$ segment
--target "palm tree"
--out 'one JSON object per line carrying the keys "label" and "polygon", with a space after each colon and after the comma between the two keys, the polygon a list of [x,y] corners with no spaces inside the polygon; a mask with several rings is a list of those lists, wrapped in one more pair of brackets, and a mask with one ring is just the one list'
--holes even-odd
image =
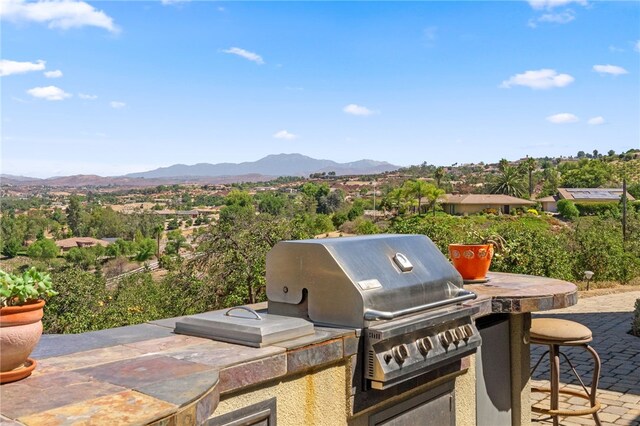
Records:
{"label": "palm tree", "polygon": [[521,198],[525,195],[525,191],[523,180],[522,182],[522,177],[517,168],[506,165],[495,177],[493,182],[490,187],[490,192],[494,194],[503,194]]}
{"label": "palm tree", "polygon": [[429,185],[425,181],[417,180],[415,181],[409,181],[405,183],[407,187],[407,193],[416,198],[418,202],[418,206],[417,213],[421,214],[422,200],[427,195],[430,190]]}
{"label": "palm tree", "polygon": [[164,223],[160,223],[162,224],[157,224],[154,226],[152,231],[154,236],[156,237],[157,241],[156,257],[159,259],[160,257],[160,240],[165,228]]}
{"label": "palm tree", "polygon": [[441,181],[445,174],[444,167],[441,166],[437,168],[436,169],[434,173],[434,177],[436,181],[438,189],[440,186]]}
{"label": "palm tree", "polygon": [[528,180],[529,198],[533,197],[532,196],[533,190],[533,183],[532,174],[535,169],[536,169],[537,165],[536,160],[530,157],[527,157],[525,161],[523,162],[525,170],[528,172]]}

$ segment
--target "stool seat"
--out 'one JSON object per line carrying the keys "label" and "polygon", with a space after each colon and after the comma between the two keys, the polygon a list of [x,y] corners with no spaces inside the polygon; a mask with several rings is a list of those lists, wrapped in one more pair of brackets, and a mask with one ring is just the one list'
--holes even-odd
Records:
{"label": "stool seat", "polygon": [[552,344],[566,345],[567,344],[582,344],[592,341],[592,332],[588,327],[576,322],[568,320],[552,318],[534,318],[531,323],[530,336],[532,340],[538,343],[548,342]]}

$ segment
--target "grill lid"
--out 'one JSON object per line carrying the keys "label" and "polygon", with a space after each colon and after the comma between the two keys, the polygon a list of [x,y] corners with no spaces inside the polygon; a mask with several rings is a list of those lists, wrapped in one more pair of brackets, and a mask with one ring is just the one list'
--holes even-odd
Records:
{"label": "grill lid", "polygon": [[369,321],[380,319],[391,319],[395,317],[455,303],[467,299],[475,298],[475,294],[462,290],[462,279],[460,275],[428,237],[421,235],[386,235],[292,241],[284,241],[277,244],[267,255],[266,275],[269,304],[269,313],[307,317],[314,322],[353,327],[366,327]]}

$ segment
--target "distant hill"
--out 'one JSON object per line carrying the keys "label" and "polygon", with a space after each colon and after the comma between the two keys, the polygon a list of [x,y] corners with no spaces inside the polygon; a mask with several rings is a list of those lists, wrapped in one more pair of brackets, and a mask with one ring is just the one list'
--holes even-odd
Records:
{"label": "distant hill", "polygon": [[202,163],[191,165],[178,164],[145,172],[127,174],[125,177],[150,179],[155,178],[202,177],[235,176],[251,174],[256,174],[275,177],[282,176],[307,176],[313,173],[329,172],[333,171],[338,175],[361,174],[373,174],[396,170],[400,167],[389,163],[371,160],[363,160],[347,163],[339,163],[329,160],[320,160],[299,154],[279,154],[277,155],[270,155],[254,162],[232,163],[220,163],[216,164]]}
{"label": "distant hill", "polygon": [[185,165],[179,164],[144,172],[128,174],[124,176],[105,177],[93,175],[58,176],[44,179],[4,174],[0,175],[0,184],[15,186],[72,187],[144,187],[162,185],[195,183],[193,184],[227,184],[237,182],[254,182],[267,181],[280,176],[307,176],[313,173],[334,172],[338,175],[350,175],[375,174],[399,169],[399,167],[386,162],[363,160],[347,163],[339,163],[329,160],[319,160],[299,154],[281,154],[268,156],[254,162],[230,163]]}
{"label": "distant hill", "polygon": [[10,183],[12,184],[18,182],[34,182],[39,180],[41,179],[36,178],[6,174],[0,174],[0,182],[3,183]]}

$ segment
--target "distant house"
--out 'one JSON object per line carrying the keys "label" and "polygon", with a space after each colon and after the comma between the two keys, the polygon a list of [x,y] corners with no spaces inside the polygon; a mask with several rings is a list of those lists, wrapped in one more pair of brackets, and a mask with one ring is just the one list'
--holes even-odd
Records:
{"label": "distant house", "polygon": [[492,209],[503,214],[510,214],[513,209],[518,208],[527,208],[536,204],[532,201],[501,194],[460,194],[456,195],[448,194],[441,197],[443,209],[447,214],[458,215],[473,214],[482,212],[488,209]]}
{"label": "distant house", "polygon": [[[623,192],[621,188],[558,188],[558,194],[554,196],[550,196],[538,199],[541,204],[544,211],[557,212],[557,201],[564,199],[570,200],[576,203],[618,202],[620,201]],[[627,198],[630,202],[636,200],[627,192]]]}
{"label": "distant house", "polygon": [[198,217],[199,211],[197,210],[188,210],[184,211],[178,210],[155,210],[154,214],[162,216],[187,216],[195,219],[196,218]]}
{"label": "distant house", "polygon": [[89,237],[76,237],[55,241],[56,245],[60,248],[62,252],[66,252],[76,247],[80,248],[91,247],[98,245],[105,246],[109,246],[110,242],[102,240]]}

